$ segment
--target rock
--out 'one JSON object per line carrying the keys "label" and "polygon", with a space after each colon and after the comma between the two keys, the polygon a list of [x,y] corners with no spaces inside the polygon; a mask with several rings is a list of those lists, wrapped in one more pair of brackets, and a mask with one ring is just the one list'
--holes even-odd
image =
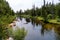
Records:
{"label": "rock", "polygon": [[16,26],[16,23],[13,23],[9,24],[9,28],[10,27]]}
{"label": "rock", "polygon": [[15,40],[11,37],[10,37],[6,40]]}
{"label": "rock", "polygon": [[13,21],[13,23],[16,23],[16,21]]}

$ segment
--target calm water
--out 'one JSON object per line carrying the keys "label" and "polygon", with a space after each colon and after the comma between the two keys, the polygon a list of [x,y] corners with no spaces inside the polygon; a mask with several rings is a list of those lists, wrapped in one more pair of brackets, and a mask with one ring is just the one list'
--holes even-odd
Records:
{"label": "calm water", "polygon": [[16,22],[16,26],[22,28],[24,27],[27,32],[27,35],[26,35],[24,40],[60,40],[60,28],[59,30],[60,26],[60,25],[48,24],[46,23],[42,24],[39,20],[33,19],[20,18],[17,18],[18,21]]}

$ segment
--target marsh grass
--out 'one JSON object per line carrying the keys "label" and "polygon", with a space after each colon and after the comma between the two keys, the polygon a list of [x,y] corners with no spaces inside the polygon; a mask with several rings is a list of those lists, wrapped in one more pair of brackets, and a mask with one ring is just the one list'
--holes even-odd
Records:
{"label": "marsh grass", "polygon": [[9,29],[9,33],[11,37],[15,40],[24,40],[26,33],[25,29],[23,28],[21,29],[17,27],[14,31],[11,27],[11,29]]}

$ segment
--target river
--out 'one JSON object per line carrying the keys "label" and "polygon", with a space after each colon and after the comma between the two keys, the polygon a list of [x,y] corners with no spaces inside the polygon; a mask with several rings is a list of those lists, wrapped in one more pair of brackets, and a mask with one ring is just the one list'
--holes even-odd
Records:
{"label": "river", "polygon": [[27,30],[27,34],[24,39],[25,40],[60,40],[60,28],[59,30],[60,26],[60,25],[57,25],[48,23],[44,23],[44,25],[40,24],[42,23],[40,22],[39,21],[34,19],[32,20],[33,19],[20,18],[18,16],[17,20],[19,21],[16,22],[16,26],[20,28],[25,28],[26,32]]}

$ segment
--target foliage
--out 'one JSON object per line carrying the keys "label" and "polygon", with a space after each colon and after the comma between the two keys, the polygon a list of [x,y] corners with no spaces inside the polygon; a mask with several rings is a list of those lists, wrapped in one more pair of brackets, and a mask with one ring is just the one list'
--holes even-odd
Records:
{"label": "foliage", "polygon": [[[32,9],[28,9],[24,11],[21,15],[29,15],[29,16],[35,17],[36,15],[37,17],[40,16],[40,17],[43,17],[45,21],[48,21],[49,19],[53,19],[59,21],[60,18],[60,3],[54,4],[53,0],[52,3],[51,2],[49,3],[47,2],[47,4],[45,3],[45,0],[43,0],[44,1],[44,5],[41,8],[35,7],[35,5],[34,4]],[[59,18],[57,18],[57,15]],[[19,12],[18,13],[19,13]],[[57,18],[57,19],[56,18]]]}
{"label": "foliage", "polygon": [[13,36],[14,34],[14,40],[24,40],[24,38],[26,34],[24,28],[22,29],[17,28],[19,29],[15,30]]}
{"label": "foliage", "polygon": [[7,30],[8,32],[7,28],[8,30],[8,24],[10,24],[15,18],[14,11],[12,10],[11,9],[7,1],[6,3],[6,0],[0,0],[0,40],[7,38],[9,36]]}
{"label": "foliage", "polygon": [[24,28],[21,29],[17,27],[17,28],[14,29],[16,30],[9,29],[9,33],[11,37],[15,40],[24,40],[24,38],[26,34],[26,32]]}

